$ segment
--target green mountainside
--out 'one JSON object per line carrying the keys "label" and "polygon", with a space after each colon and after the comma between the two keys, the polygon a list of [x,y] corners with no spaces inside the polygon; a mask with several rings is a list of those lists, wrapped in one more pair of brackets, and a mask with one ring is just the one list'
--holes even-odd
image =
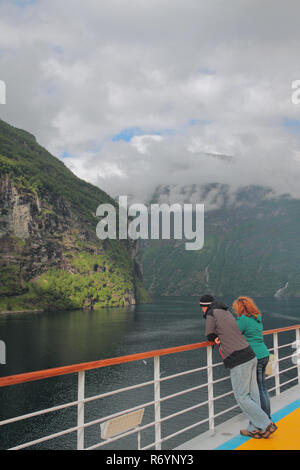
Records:
{"label": "green mountainside", "polygon": [[32,135],[22,130],[16,129],[0,119],[0,311],[39,309],[67,309],[130,305],[148,298],[143,286],[141,272],[136,252],[136,248],[131,241],[107,240],[99,240],[96,235],[96,227],[99,220],[95,216],[96,208],[103,203],[109,203],[117,206],[115,201],[98,188],[78,178],[58,159],[54,157],[38,144]]}
{"label": "green mountainside", "polygon": [[[205,238],[204,249],[197,251],[186,251],[182,240],[160,241],[149,241],[141,243],[141,251],[145,286],[152,295],[197,295],[206,292],[221,296],[231,295],[274,296],[275,294],[285,296],[300,296],[300,201],[287,196],[275,197],[266,188],[250,186],[239,190],[236,195],[234,203],[228,203],[224,192],[223,203],[219,209],[205,211]],[[218,186],[211,185],[215,193]]]}

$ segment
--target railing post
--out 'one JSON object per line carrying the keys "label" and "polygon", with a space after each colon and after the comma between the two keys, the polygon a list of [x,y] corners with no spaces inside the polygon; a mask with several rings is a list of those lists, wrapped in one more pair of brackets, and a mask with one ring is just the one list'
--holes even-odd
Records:
{"label": "railing post", "polygon": [[280,395],[280,388],[279,361],[278,342],[278,333],[273,333],[273,344],[274,348],[275,364],[275,388],[276,396]]}
{"label": "railing post", "polygon": [[160,357],[155,355],[154,360],[154,389],[155,411],[155,423],[156,421],[155,428],[155,449],[157,450],[161,450],[161,442],[157,442],[161,440],[161,424],[160,422],[161,418],[160,395]]}
{"label": "railing post", "polygon": [[[83,426],[84,424],[84,403],[81,401],[84,400],[85,394],[85,373],[85,371],[78,372],[78,401],[81,403],[78,403],[77,408],[77,426]],[[77,450],[83,450],[84,448],[84,429],[83,427],[77,430]]]}
{"label": "railing post", "polygon": [[298,382],[300,385],[300,328],[297,328],[296,331],[296,357],[298,368],[297,366],[298,372]]}
{"label": "railing post", "polygon": [[207,372],[208,394],[208,398],[209,404],[208,402],[209,420],[209,429],[212,436],[214,433],[214,405],[213,376],[213,369],[212,350],[212,346],[208,346],[207,349]]}

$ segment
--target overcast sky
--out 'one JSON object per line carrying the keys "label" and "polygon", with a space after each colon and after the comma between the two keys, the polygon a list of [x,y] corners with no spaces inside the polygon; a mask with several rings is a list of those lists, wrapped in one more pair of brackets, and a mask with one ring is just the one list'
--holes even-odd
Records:
{"label": "overcast sky", "polygon": [[6,0],[0,0],[0,79],[5,81],[7,88],[7,104],[0,106],[0,117],[14,126],[24,128],[35,135],[39,143],[60,159],[78,176],[99,186],[110,194],[136,194],[141,200],[149,195],[157,184],[185,185],[212,182],[228,183],[234,187],[247,184],[270,185],[280,193],[288,192],[300,198],[300,106],[292,103],[292,82],[300,78],[300,5],[298,1],[262,0]]}

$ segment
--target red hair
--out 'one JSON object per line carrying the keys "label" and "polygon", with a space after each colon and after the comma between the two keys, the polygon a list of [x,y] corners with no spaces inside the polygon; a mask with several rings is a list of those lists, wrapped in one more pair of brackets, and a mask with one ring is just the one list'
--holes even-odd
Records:
{"label": "red hair", "polygon": [[260,310],[258,308],[255,303],[251,298],[245,296],[241,296],[236,300],[235,300],[233,304],[233,308],[239,318],[242,314],[248,317],[254,316],[256,318],[261,314]]}

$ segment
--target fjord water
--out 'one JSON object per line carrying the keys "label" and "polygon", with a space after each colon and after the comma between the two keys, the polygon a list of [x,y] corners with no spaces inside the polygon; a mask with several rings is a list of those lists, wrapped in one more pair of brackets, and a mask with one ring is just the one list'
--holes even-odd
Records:
{"label": "fjord water", "polygon": [[[198,297],[162,297],[153,299],[152,303],[124,308],[109,308],[91,312],[78,311],[13,314],[0,316],[0,339],[5,341],[7,350],[6,365],[0,365],[0,376],[4,376],[97,360],[204,341],[204,322],[198,304]],[[77,374],[36,381],[0,389],[0,421],[6,419],[77,400]],[[76,406],[68,409],[4,426],[0,433],[0,448],[4,449],[48,435],[77,425]],[[139,361],[86,372],[86,397],[91,396],[153,379],[153,359]],[[84,421],[88,422],[153,400],[153,384],[134,391],[126,392],[86,404]],[[289,299],[261,298],[256,301],[263,314],[264,330],[300,324],[300,299]],[[206,365],[206,349],[187,352],[161,357],[161,377]],[[161,403],[162,418],[208,399],[206,387]],[[162,436],[168,435],[207,417],[207,405],[169,420],[162,424]],[[207,376],[204,371],[161,383],[161,396],[165,396],[206,382]],[[76,448],[76,432],[32,447],[36,449],[57,449]],[[193,430],[166,442],[162,447],[169,449],[208,429],[206,423]],[[87,429],[85,435],[85,446],[91,446],[100,441],[100,427],[99,423]],[[135,449],[137,444],[136,436],[131,436],[104,448],[113,449]],[[215,402],[215,413],[236,403],[230,395]],[[230,381],[226,380],[215,386],[215,394],[220,395],[231,390]],[[154,432],[151,428],[142,432],[142,447],[154,441]],[[146,408],[142,424],[150,423],[154,417],[153,405]],[[215,379],[229,375],[222,365],[213,370]],[[291,342],[295,339],[294,332],[281,335],[279,344]],[[235,414],[236,410],[219,418],[221,422]],[[214,348],[214,362],[220,362],[218,351]],[[267,346],[272,347],[271,336],[265,336]],[[285,374],[285,380],[296,375],[291,371]],[[221,298],[230,306],[234,298]]]}

